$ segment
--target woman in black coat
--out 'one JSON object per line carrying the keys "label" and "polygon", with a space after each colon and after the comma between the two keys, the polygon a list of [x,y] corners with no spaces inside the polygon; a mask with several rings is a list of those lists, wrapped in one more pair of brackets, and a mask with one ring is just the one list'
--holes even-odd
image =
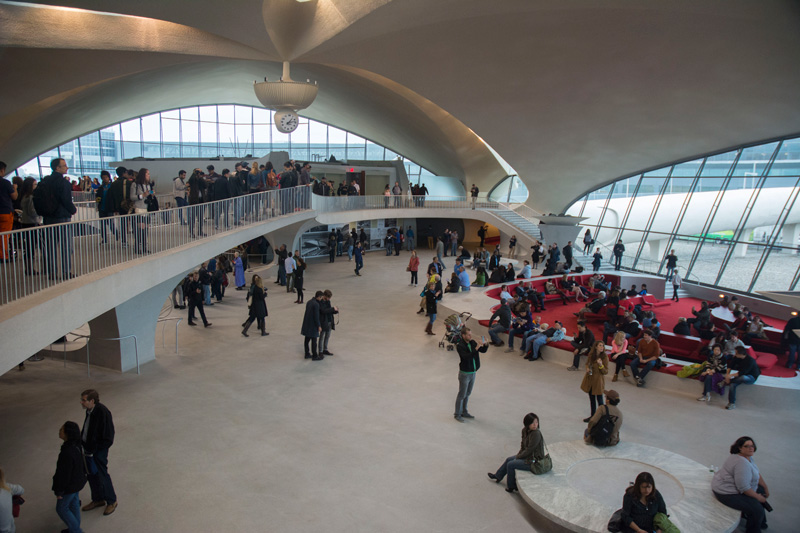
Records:
{"label": "woman in black coat", "polygon": [[[303,291],[304,277],[304,272],[307,267],[307,265],[300,256],[296,256],[296,261],[297,265],[294,274],[294,286],[297,292],[297,298],[294,303],[300,304],[304,303],[304,295]],[[334,251],[335,249],[335,242],[334,244]]]}
{"label": "woman in black coat", "polygon": [[85,486],[87,479],[83,454],[81,446],[81,433],[77,423],[68,420],[59,430],[59,436],[64,442],[61,447],[53,480],[52,489],[57,498],[56,509],[57,513],[67,526],[69,531],[80,531],[80,507],[79,492]]}
{"label": "woman in black coat", "polygon": [[243,325],[242,336],[249,337],[247,332],[253,321],[257,321],[258,328],[261,330],[261,336],[266,336],[270,334],[265,331],[265,318],[268,314],[267,308],[265,300],[266,296],[266,290],[263,286],[263,282],[259,275],[253,275],[250,291],[247,298],[250,299],[249,314],[247,321]]}

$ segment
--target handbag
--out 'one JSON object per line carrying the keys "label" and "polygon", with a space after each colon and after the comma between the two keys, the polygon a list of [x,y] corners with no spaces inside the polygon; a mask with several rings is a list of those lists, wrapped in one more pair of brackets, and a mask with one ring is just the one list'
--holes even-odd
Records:
{"label": "handbag", "polygon": [[653,522],[654,526],[662,531],[662,533],[680,533],[680,529],[676,526],[669,520],[668,516],[662,513],[657,513],[654,518]]}
{"label": "handbag", "polygon": [[546,444],[543,439],[545,450],[545,456],[541,459],[534,461],[531,465],[531,470],[533,474],[537,475],[541,475],[546,473],[552,470],[552,460],[549,454],[549,451]]}
{"label": "handbag", "polygon": [[607,528],[609,532],[616,533],[621,532],[623,527],[622,520],[622,509],[620,508],[613,513],[608,523]]}
{"label": "handbag", "polygon": [[12,515],[14,518],[18,518],[20,514],[20,506],[26,502],[23,497],[19,495],[12,495]]}

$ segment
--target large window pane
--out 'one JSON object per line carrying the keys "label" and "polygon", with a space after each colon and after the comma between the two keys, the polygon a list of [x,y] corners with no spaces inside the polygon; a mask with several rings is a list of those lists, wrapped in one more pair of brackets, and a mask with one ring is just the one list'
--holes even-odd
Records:
{"label": "large window pane", "polygon": [[[219,139],[220,146],[225,148],[227,154],[230,150],[234,150],[237,148],[235,127],[234,127],[233,123],[221,123],[218,125],[219,131]],[[204,144],[211,144],[205,137],[201,137]],[[203,135],[203,129],[205,125],[201,123],[201,135]]]}
{"label": "large window pane", "polygon": [[[244,106],[234,106],[234,110],[235,120],[236,124],[244,125],[248,125],[253,123],[252,114],[253,116],[253,108]],[[225,106],[220,106],[220,113],[222,113],[221,108]]]}
{"label": "large window pane", "polygon": [[170,119],[174,119],[176,120],[180,119],[180,110],[178,109],[172,109],[174,110],[162,111],[161,114],[162,119],[166,118]]}
{"label": "large window pane", "polygon": [[[199,112],[199,121],[204,122],[217,123],[217,106],[201,106],[198,108]],[[228,122],[233,123],[232,117]]]}
{"label": "large window pane", "polygon": [[253,108],[253,124],[271,124],[271,111],[266,109],[260,108]]}
{"label": "large window pane", "polygon": [[142,140],[146,142],[155,143],[161,143],[160,119],[159,115],[156,114],[142,117]]}
{"label": "large window pane", "polygon": [[742,153],[732,174],[735,176],[761,176],[779,143],[774,142],[768,144],[745,148]]}
{"label": "large window pane", "polygon": [[734,150],[729,152],[708,157],[701,173],[702,176],[727,176],[730,169],[736,157],[738,150]]}
{"label": "large window pane", "polygon": [[349,159],[364,160],[365,158],[365,148],[366,140],[360,136],[347,132],[347,150]]}
{"label": "large window pane", "polygon": [[798,255],[798,243],[794,243],[794,246],[789,242],[779,239],[780,245],[773,248],[753,288],[753,292],[758,291],[785,291],[790,290],[790,283],[794,278],[800,265],[800,255]]}
{"label": "large window pane", "polygon": [[217,112],[218,114],[217,119],[220,124],[224,123],[227,124],[235,124],[235,113],[233,105],[221,105],[217,107]]}
{"label": "large window pane", "polygon": [[784,140],[780,147],[777,155],[769,173],[770,176],[781,176],[800,175],[800,139]]}
{"label": "large window pane", "polygon": [[200,121],[200,138],[201,144],[208,146],[216,145],[218,141],[217,128],[217,124],[213,122],[206,122]]}
{"label": "large window pane", "polygon": [[341,160],[346,158],[346,131],[330,126],[328,130],[328,142],[330,155],[332,155],[337,159]]}
{"label": "large window pane", "polygon": [[161,126],[162,124],[162,138],[164,143],[180,143],[180,121],[177,119],[164,118],[162,114]]}
{"label": "large window pane", "polygon": [[140,119],[137,118],[132,120],[121,123],[122,139],[128,142],[137,141],[141,141]]}
{"label": "large window pane", "polygon": [[37,179],[41,178],[38,161],[39,159],[35,158],[20,166],[16,169],[16,173],[23,178],[28,177],[33,177]]}
{"label": "large window pane", "polygon": [[243,154],[254,153],[253,146],[252,147],[253,140],[252,136],[253,130],[252,124],[238,124],[235,126],[234,137],[236,144]]}
{"label": "large window pane", "polygon": [[374,143],[370,141],[367,141],[366,156],[366,160],[384,160],[384,147],[380,145]]}
{"label": "large window pane", "polygon": [[703,158],[696,160],[682,163],[675,165],[672,172],[671,177],[684,177],[689,176],[693,177],[696,176],[703,161]]}

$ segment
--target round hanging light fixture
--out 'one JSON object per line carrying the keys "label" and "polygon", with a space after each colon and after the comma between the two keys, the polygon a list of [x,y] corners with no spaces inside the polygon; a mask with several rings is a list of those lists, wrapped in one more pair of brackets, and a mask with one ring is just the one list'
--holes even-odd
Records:
{"label": "round hanging light fixture", "polygon": [[296,129],[299,124],[297,111],[308,107],[316,98],[318,91],[317,83],[295,81],[291,79],[289,62],[283,62],[283,75],[280,81],[269,82],[266,78],[263,82],[255,81],[253,86],[255,94],[263,106],[275,111],[274,121],[277,130],[285,133],[290,133]]}

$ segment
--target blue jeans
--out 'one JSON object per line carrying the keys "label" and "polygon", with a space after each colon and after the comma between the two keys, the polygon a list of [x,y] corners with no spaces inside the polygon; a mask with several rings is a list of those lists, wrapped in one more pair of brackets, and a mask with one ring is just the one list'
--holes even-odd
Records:
{"label": "blue jeans", "polygon": [[407,236],[406,239],[407,251],[412,251],[414,248],[414,237],[412,236]]}
{"label": "blue jeans", "polygon": [[798,358],[798,352],[800,352],[800,345],[796,344],[790,344],[789,346],[788,355],[787,368],[791,368],[797,363],[799,369],[800,367],[800,361]]}
{"label": "blue jeans", "polygon": [[348,246],[347,251],[348,256],[348,260],[351,260],[353,255],[353,251],[354,247],[352,246]]}
{"label": "blue jeans", "polygon": [[80,526],[81,519],[80,514],[80,506],[79,493],[64,494],[61,499],[57,499],[56,508],[57,515],[66,523],[69,533],[82,533]]}
{"label": "blue jeans", "polygon": [[524,343],[524,335],[526,330],[520,327],[514,327],[509,331],[508,344],[508,348],[513,350],[514,339],[517,333],[523,334],[523,345]]}
{"label": "blue jeans", "polygon": [[517,489],[515,470],[520,470],[531,471],[531,464],[527,464],[525,460],[516,459],[516,456],[512,456],[507,458],[501,466],[496,472],[495,475],[498,480],[502,480],[506,475],[508,476],[507,483],[507,487],[510,489]]}
{"label": "blue jeans", "polygon": [[343,252],[342,253],[343,248],[343,244],[340,240],[338,243],[337,241],[337,251],[336,255],[339,256],[341,256]]}
{"label": "blue jeans", "polygon": [[434,313],[429,315],[429,322],[431,325],[435,322],[437,315],[438,314]]}
{"label": "blue jeans", "polygon": [[536,336],[533,342],[532,349],[532,354],[531,356],[534,360],[540,357],[539,353],[541,349],[547,342],[547,337],[542,334]]}
{"label": "blue jeans", "polygon": [[[175,197],[177,207],[180,208],[184,207],[188,204],[185,198],[181,197]],[[184,217],[184,210],[182,208],[179,212],[179,218],[181,226],[186,224]]]}
{"label": "blue jeans", "polygon": [[356,267],[355,268],[357,274],[363,267],[363,261],[357,258],[355,263]]}
{"label": "blue jeans", "polygon": [[498,333],[505,333],[509,331],[507,328],[498,323],[489,328],[489,334],[490,338],[493,342],[497,344],[501,343],[501,339],[499,338]]}
{"label": "blue jeans", "polygon": [[[732,495],[714,493],[717,499],[726,506],[741,511],[747,522],[746,533],[760,533],[761,529],[761,525],[765,518],[765,510],[761,503],[754,498],[743,494],[736,494]],[[759,493],[763,492],[760,486],[758,492]]]}
{"label": "blue jeans", "polygon": [[286,275],[285,266],[284,266],[282,261],[279,260],[278,276],[278,280],[281,286],[285,286],[286,284]]}
{"label": "blue jeans", "polygon": [[203,284],[202,286],[204,301],[205,305],[210,305],[211,303],[211,288],[210,284]]}
{"label": "blue jeans", "polygon": [[755,378],[749,374],[744,376],[738,376],[730,381],[728,400],[730,404],[736,404],[736,390],[738,386],[743,384],[747,385],[751,385],[755,382]]}
{"label": "blue jeans", "polygon": [[451,255],[456,256],[457,250],[458,245],[457,242],[452,242],[451,245]]}
{"label": "blue jeans", "polygon": [[653,360],[645,364],[640,374],[639,367],[641,364],[641,360],[637,357],[631,361],[630,365],[633,376],[638,379],[644,379],[649,372],[655,366],[656,360]]}
{"label": "blue jeans", "polygon": [[455,404],[455,416],[460,416],[464,413],[468,413],[467,404],[473,388],[476,374],[475,372],[469,373],[459,371],[458,377],[459,385],[459,390]]}

